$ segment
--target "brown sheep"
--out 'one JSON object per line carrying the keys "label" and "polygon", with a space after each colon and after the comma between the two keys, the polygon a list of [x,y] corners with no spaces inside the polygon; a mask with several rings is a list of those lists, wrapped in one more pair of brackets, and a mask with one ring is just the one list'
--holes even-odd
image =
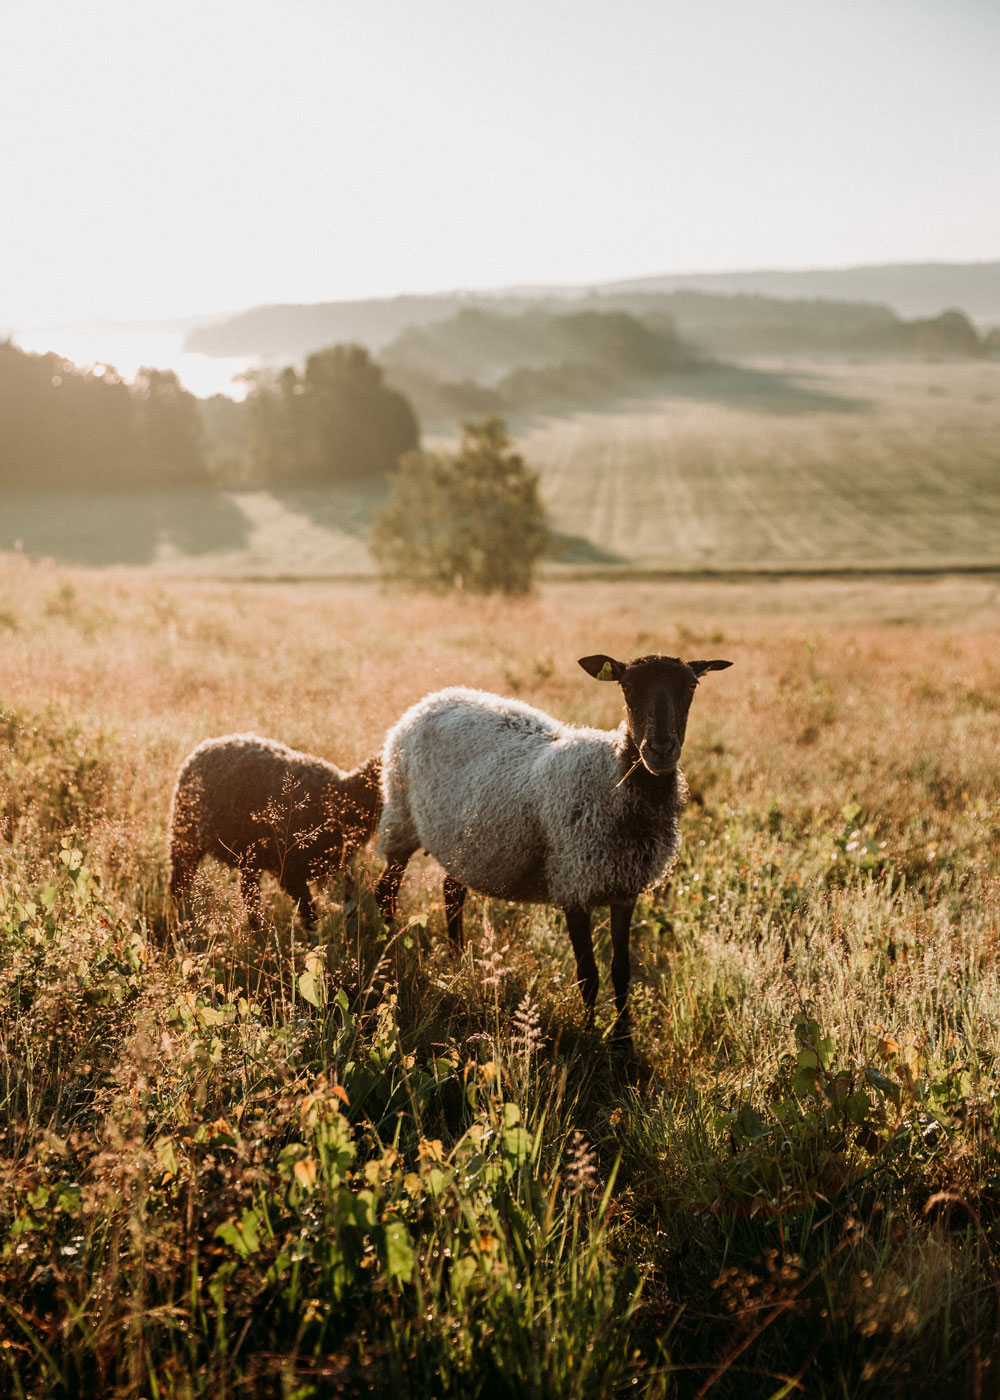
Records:
{"label": "brown sheep", "polygon": [[236,734],[205,740],[188,755],[178,773],[170,809],[170,893],[178,902],[187,894],[201,859],[208,854],[239,872],[241,892],[252,928],[260,925],[260,874],[270,872],[298,905],[305,926],[314,927],[317,917],[308,881],[323,878],[344,867],[352,854],[375,834],[381,808],[379,757],[347,773],[327,761],[253,734]]}

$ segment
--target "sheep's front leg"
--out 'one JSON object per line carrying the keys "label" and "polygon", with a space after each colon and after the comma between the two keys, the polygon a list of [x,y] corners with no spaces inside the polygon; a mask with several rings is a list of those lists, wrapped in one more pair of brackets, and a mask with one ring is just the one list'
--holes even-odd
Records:
{"label": "sheep's front leg", "polygon": [[244,866],[239,871],[240,892],[246,909],[249,927],[254,932],[259,932],[262,923],[260,885],[260,871]]}
{"label": "sheep's front leg", "polygon": [[311,872],[309,860],[303,852],[293,850],[288,852],[277,874],[279,884],[298,907],[299,916],[305,928],[311,930],[315,928],[317,917],[309,882]]}
{"label": "sheep's front leg", "polygon": [[611,972],[615,996],[617,1015],[614,1031],[615,1038],[624,1042],[631,1042],[628,1002],[628,992],[631,974],[630,953],[630,930],[635,904],[634,900],[627,903],[610,905],[612,951]]}
{"label": "sheep's front leg", "polygon": [[599,978],[592,942],[590,914],[588,910],[578,907],[571,907],[564,910],[567,925],[577,964],[578,982],[587,1012],[588,1023],[592,1023],[597,995]]}
{"label": "sheep's front leg", "polygon": [[446,874],[443,883],[443,888],[448,934],[454,948],[460,952],[464,942],[462,917],[467,888],[451,876]]}

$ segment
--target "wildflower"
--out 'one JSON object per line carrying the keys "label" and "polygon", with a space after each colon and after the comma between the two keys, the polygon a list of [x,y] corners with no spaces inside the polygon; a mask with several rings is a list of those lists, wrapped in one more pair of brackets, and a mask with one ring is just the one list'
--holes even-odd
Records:
{"label": "wildflower", "polygon": [[599,1189],[600,1181],[597,1169],[597,1153],[580,1131],[574,1130],[567,1151],[567,1157],[564,1179],[566,1193],[573,1198],[584,1194],[593,1195]]}
{"label": "wildflower", "polygon": [[533,1003],[530,993],[526,993],[514,1013],[513,1019],[514,1029],[513,1046],[527,1058],[537,1053],[544,1043],[544,1038],[540,1026],[540,1015],[538,1007]]}
{"label": "wildflower", "polygon": [[482,947],[483,956],[476,960],[478,964],[483,970],[483,986],[498,991],[505,969],[505,958],[510,946],[509,942],[499,946],[495,929],[490,919],[484,919],[484,935]]}

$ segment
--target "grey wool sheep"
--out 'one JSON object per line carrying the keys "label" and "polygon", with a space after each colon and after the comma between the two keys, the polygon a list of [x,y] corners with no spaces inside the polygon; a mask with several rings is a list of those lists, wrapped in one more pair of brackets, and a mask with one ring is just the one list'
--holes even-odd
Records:
{"label": "grey wool sheep", "polygon": [[252,926],[260,922],[260,877],[269,871],[298,904],[303,923],[312,928],[317,917],[309,886],[310,879],[321,879],[344,867],[351,855],[375,834],[381,806],[379,757],[347,773],[325,760],[253,734],[237,734],[204,740],[186,757],[179,771],[172,798],[170,816],[170,892],[177,901],[186,896],[201,859],[208,854],[239,871],[241,891]]}
{"label": "grey wool sheep", "polygon": [[384,919],[393,921],[399,885],[411,854],[423,847],[445,867],[445,905],[450,938],[461,947],[462,910],[467,888],[497,898],[554,904],[564,910],[585,1005],[592,1016],[599,983],[591,936],[591,911],[598,905],[610,905],[617,1036],[628,1041],[629,928],[638,893],[667,874],[678,850],[678,817],[688,794],[679,763],[689,709],[700,675],[732,665],[727,660],[685,661],[657,654],[625,663],[599,654],[579,661],[593,678],[620,683],[625,701],[625,718],[615,731],[569,726],[519,701],[467,688],[450,688],[427,696],[405,713],[388,734],[382,756],[383,805],[377,848],[387,861],[376,894]]}

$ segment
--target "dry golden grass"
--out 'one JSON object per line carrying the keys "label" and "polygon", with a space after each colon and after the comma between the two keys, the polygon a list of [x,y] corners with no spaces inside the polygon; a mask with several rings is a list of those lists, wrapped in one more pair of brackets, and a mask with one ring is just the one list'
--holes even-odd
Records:
{"label": "dry golden grass", "polygon": [[137,572],[77,572],[8,555],[0,564],[0,612],[5,637],[0,659],[0,698],[16,711],[52,707],[64,720],[114,735],[122,755],[120,802],[155,829],[164,822],[173,772],[188,749],[207,735],[254,730],[351,766],[377,751],[386,729],[407,706],[429,690],[455,683],[515,694],[571,722],[615,725],[620,707],[616,688],[592,685],[575,658],[598,649],[631,656],[654,650],[722,654],[735,662],[735,670],[700,686],[685,761],[694,784],[713,783],[721,800],[756,809],[776,800],[804,813],[838,810],[849,794],[899,827],[924,807],[922,792],[936,774],[947,791],[989,798],[995,790],[1000,614],[997,580],[944,577],[935,580],[549,584],[527,600],[441,598],[387,594],[363,584],[225,584],[156,579]]}
{"label": "dry golden grass", "polygon": [[389,723],[426,690],[459,683],[520,695],[571,722],[617,723],[617,691],[590,683],[574,659],[598,648],[632,656],[649,650],[723,652],[737,664],[732,674],[701,686],[690,732],[688,767],[706,746],[724,741],[734,800],[754,804],[786,791],[819,805],[838,799],[831,782],[861,784],[866,800],[884,792],[887,746],[908,760],[954,772],[954,786],[988,789],[998,676],[999,590],[996,580],[947,577],[932,580],[549,584],[528,600],[440,598],[386,594],[366,585],[189,583],[130,572],[88,573],[6,557],[0,565],[1,695],[14,708],[54,705],[65,717],[117,733],[131,781],[158,784],[148,796],[162,804],[173,767],[191,745],[209,734],[255,729],[350,765],[375,752]]}

